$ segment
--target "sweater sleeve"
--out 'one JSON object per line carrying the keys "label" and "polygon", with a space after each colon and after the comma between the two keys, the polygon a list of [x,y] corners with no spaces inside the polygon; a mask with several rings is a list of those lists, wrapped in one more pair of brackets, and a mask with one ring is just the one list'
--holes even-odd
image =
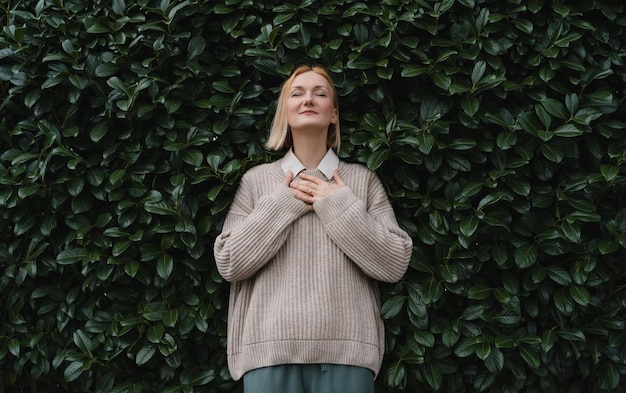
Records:
{"label": "sweater sleeve", "polygon": [[219,272],[225,280],[232,282],[241,280],[251,277],[269,261],[278,251],[285,241],[289,232],[290,224],[308,211],[305,204],[293,197],[293,192],[282,183],[277,186],[273,193],[261,196],[258,200],[254,200],[253,183],[249,176],[244,176],[239,187],[224,223],[222,232],[216,239],[214,245],[214,254],[217,267]]}
{"label": "sweater sleeve", "polygon": [[315,203],[314,208],[323,223],[326,231],[330,237],[354,263],[358,265],[364,273],[376,280],[386,282],[397,282],[404,276],[411,258],[412,248],[412,241],[408,234],[399,227],[385,190],[375,173],[371,172],[368,187],[368,195],[367,202],[358,199],[349,186],[345,186],[335,191],[322,200]]}

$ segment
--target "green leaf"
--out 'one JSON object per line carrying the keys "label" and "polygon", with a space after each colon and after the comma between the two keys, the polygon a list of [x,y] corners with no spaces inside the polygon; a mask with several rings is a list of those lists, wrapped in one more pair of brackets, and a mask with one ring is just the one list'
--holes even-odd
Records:
{"label": "green leaf", "polygon": [[406,301],[406,297],[397,295],[386,300],[383,304],[381,310],[381,314],[384,319],[390,319],[398,315],[403,308]]}
{"label": "green leaf", "polygon": [[77,346],[90,357],[92,356],[93,346],[91,339],[80,329],[73,333],[73,340],[76,346]]}
{"label": "green leaf", "polygon": [[549,114],[560,119],[566,120],[570,117],[564,105],[560,102],[554,99],[550,98],[544,98],[541,102],[542,106]]}
{"label": "green leaf", "polygon": [[149,321],[162,321],[163,317],[168,311],[164,303],[159,303],[153,302],[155,303],[150,303],[145,306],[142,312],[142,317]]}
{"label": "green leaf", "polygon": [[567,270],[560,266],[546,266],[547,275],[555,282],[563,286],[568,286],[572,284],[572,278]]}
{"label": "green leaf", "polygon": [[471,81],[473,85],[476,85],[483,77],[486,70],[486,63],[483,61],[479,61],[474,64],[474,66],[471,75]]}
{"label": "green leaf", "polygon": [[427,132],[420,132],[418,135],[418,140],[420,141],[419,146],[419,151],[425,154],[429,154],[434,146],[436,142],[435,139],[432,134],[431,134]]}
{"label": "green leaf", "polygon": [[423,301],[419,290],[413,286],[409,288],[408,306],[411,311],[418,317],[422,319],[428,319],[427,308]]}
{"label": "green leaf", "polygon": [[564,153],[562,149],[555,144],[548,143],[541,145],[540,150],[543,154],[544,157],[553,162],[558,164],[562,161],[564,157]]}
{"label": "green leaf", "polygon": [[95,70],[95,75],[98,77],[106,77],[104,78],[110,77],[114,75],[119,71],[121,67],[117,65],[108,63],[104,63],[99,65],[98,65]]}
{"label": "green leaf", "polygon": [[614,391],[618,388],[620,380],[620,372],[618,368],[614,364],[610,362],[606,362],[599,368],[598,373],[598,382],[599,388],[605,390],[610,391]]}
{"label": "green leaf", "polygon": [[555,307],[559,310],[559,312],[565,315],[569,316],[573,313],[574,309],[574,303],[568,293],[561,289],[555,292],[554,297],[554,303]]}
{"label": "green leaf", "polygon": [[203,159],[203,153],[198,149],[189,149],[184,151],[182,155],[183,157],[183,161],[186,163],[195,167],[199,167],[202,165]]}
{"label": "green leaf", "polygon": [[201,36],[193,36],[189,42],[187,50],[188,53],[187,58],[188,61],[194,59],[204,51],[206,46],[206,40]]}
{"label": "green leaf", "polygon": [[144,204],[144,209],[148,212],[161,215],[170,215],[179,216],[178,211],[173,208],[167,203],[164,201],[157,202],[150,202]]}
{"label": "green leaf", "polygon": [[109,177],[109,179],[110,183],[114,185],[122,180],[126,173],[126,169],[117,169],[113,171]]}
{"label": "green leaf", "polygon": [[174,267],[173,257],[167,253],[163,253],[161,257],[157,260],[157,272],[159,276],[165,280],[169,279]]}
{"label": "green leaf", "polygon": [[460,333],[459,329],[452,324],[447,324],[444,328],[442,334],[442,342],[447,348],[451,348],[457,343],[460,338]]}
{"label": "green leaf", "polygon": [[435,344],[435,337],[431,332],[422,330],[415,330],[413,336],[417,343],[418,343],[426,347],[433,347]]}
{"label": "green leaf", "polygon": [[484,360],[488,358],[491,354],[491,346],[488,342],[480,341],[482,342],[478,342],[475,346],[476,355],[477,355],[479,359]]}
{"label": "green leaf", "polygon": [[498,191],[500,192],[493,192],[488,194],[481,199],[479,203],[477,208],[478,210],[482,210],[486,207],[488,206],[496,203],[503,199],[510,199],[510,195],[505,192],[504,192]]}
{"label": "green leaf", "polygon": [[426,74],[429,72],[429,67],[425,66],[422,66],[414,64],[403,64],[402,67],[401,76],[407,78],[411,78]]}
{"label": "green leaf", "polygon": [[77,196],[83,191],[85,183],[84,179],[79,177],[72,177],[68,183],[68,191],[69,195],[75,197]]}
{"label": "green leaf", "polygon": [[524,361],[532,368],[535,369],[539,368],[541,361],[538,352],[529,346],[523,345],[518,346],[519,352]]}
{"label": "green leaf", "polygon": [[211,382],[215,379],[215,371],[211,369],[205,370],[195,368],[189,371],[185,370],[181,373],[180,382],[185,385],[190,386],[198,386],[205,385]]}
{"label": "green leaf", "polygon": [[585,342],[586,338],[583,332],[577,329],[571,329],[567,330],[559,330],[557,333],[558,336],[566,340],[573,341]]}
{"label": "green leaf", "polygon": [[584,132],[577,124],[568,123],[557,127],[554,131],[554,135],[561,137],[572,138],[577,137],[583,134]]}
{"label": "green leaf", "polygon": [[127,275],[134,278],[137,274],[140,268],[140,264],[139,261],[132,260],[132,261],[127,262],[124,266],[124,270]]}
{"label": "green leaf", "polygon": [[390,155],[390,151],[386,149],[382,150],[379,150],[370,155],[367,161],[367,165],[370,170],[376,171],[383,163],[385,161],[388,159]]}
{"label": "green leaf", "polygon": [[475,115],[478,110],[480,106],[480,102],[477,97],[471,96],[465,96],[461,101],[461,106],[464,112],[470,117]]}
{"label": "green leaf", "polygon": [[521,246],[516,249],[514,254],[515,260],[516,265],[521,268],[527,268],[533,265],[537,259],[538,253],[536,246],[532,244],[526,244]]}
{"label": "green leaf", "polygon": [[474,215],[471,215],[473,216],[463,218],[459,224],[459,228],[462,234],[467,237],[469,238],[470,237],[474,234],[478,227],[479,221],[478,217]]}
{"label": "green leaf", "polygon": [[607,182],[611,182],[618,176],[620,171],[620,167],[611,165],[601,165],[600,170],[601,173],[604,178]]}
{"label": "green leaf", "polygon": [[121,93],[125,96],[129,96],[128,90],[122,79],[116,76],[113,76],[107,80],[107,85],[108,85],[115,90]]}
{"label": "green leaf", "polygon": [[165,333],[165,328],[163,324],[159,323],[157,324],[152,326],[147,330],[146,337],[151,343],[158,344]]}
{"label": "green leaf", "polygon": [[490,297],[493,289],[485,285],[474,285],[476,286],[471,287],[468,292],[468,298],[471,299],[478,300],[482,300],[486,299]]}
{"label": "green leaf", "polygon": [[533,29],[534,25],[530,20],[519,18],[513,18],[511,21],[519,30],[526,34],[529,34],[533,32]]}
{"label": "green leaf", "polygon": [[588,290],[584,286],[578,285],[573,285],[569,287],[569,293],[573,300],[580,305],[586,307],[590,304],[591,297]]}
{"label": "green leaf", "polygon": [[510,293],[503,288],[495,288],[493,293],[495,298],[499,302],[504,304],[508,304],[510,303],[512,298]]}
{"label": "green leaf", "polygon": [[25,186],[21,186],[18,191],[18,195],[21,199],[25,199],[36,194],[40,189],[41,188],[39,184],[29,184]]}
{"label": "green leaf", "polygon": [[437,371],[434,362],[428,362],[424,364],[424,375],[428,384],[432,389],[436,391],[440,389],[443,381],[443,377],[441,373]]}
{"label": "green leaf", "polygon": [[563,233],[565,239],[566,239],[573,243],[579,243],[581,238],[581,229],[579,225],[572,224],[567,221],[563,221],[561,224],[561,229]]}
{"label": "green leaf", "polygon": [[175,308],[170,310],[164,315],[163,320],[163,324],[166,326],[171,327],[175,327],[179,317],[178,309]]}
{"label": "green leaf", "polygon": [[498,374],[503,370],[505,363],[505,359],[503,354],[500,350],[496,349],[492,349],[491,353],[484,360],[485,365],[490,372],[494,374]]}
{"label": "green leaf", "polygon": [[153,345],[147,345],[140,348],[137,353],[135,359],[136,364],[139,366],[146,364],[154,355],[157,351],[157,347]]}
{"label": "green leaf", "polygon": [[505,349],[514,348],[516,344],[516,342],[512,337],[497,336],[494,341],[496,349]]}
{"label": "green leaf", "polygon": [[440,73],[433,73],[435,74],[431,74],[434,84],[439,87],[443,90],[447,90],[451,87],[452,83],[452,79],[448,76],[444,74]]}
{"label": "green leaf", "polygon": [[43,92],[39,89],[35,89],[33,90],[32,90],[26,95],[24,99],[24,103],[28,108],[32,108],[35,104],[40,98]]}
{"label": "green leaf", "polygon": [[599,239],[598,242],[597,247],[598,245],[598,251],[603,255],[611,254],[617,252],[617,251],[620,247],[619,243],[616,241],[611,240],[607,239]]}
{"label": "green leaf", "polygon": [[556,341],[556,333],[553,329],[549,329],[549,330],[544,331],[541,338],[541,347],[544,352],[548,352],[549,351],[553,348]]}
{"label": "green leaf", "polygon": [[423,100],[420,106],[420,116],[423,121],[432,121],[440,119],[444,115],[448,112],[449,108],[448,104],[441,99],[437,98],[433,96],[430,96]]}
{"label": "green leaf", "polygon": [[468,357],[475,354],[476,348],[477,343],[475,338],[465,338],[459,342],[454,351],[455,355],[463,358]]}
{"label": "green leaf", "polygon": [[[530,134],[535,136],[539,136],[539,132],[544,127],[539,121],[537,117],[534,113],[526,112],[522,112],[518,117],[518,121],[523,130]],[[546,135],[543,139],[546,140],[550,139],[550,135]]]}
{"label": "green leaf", "polygon": [[530,195],[531,189],[531,183],[524,179],[508,178],[506,182],[509,187],[518,195],[526,197]]}
{"label": "green leaf", "polygon": [[499,133],[496,139],[496,142],[498,146],[501,150],[507,150],[509,149],[515,145],[517,141],[517,134],[514,133],[509,131],[505,131],[500,133]]}
{"label": "green leaf", "polygon": [[71,249],[63,250],[57,255],[56,262],[60,264],[65,265],[72,264],[81,261],[88,256],[85,251],[81,249],[73,248]]}
{"label": "green leaf", "polygon": [[442,283],[434,277],[429,277],[431,278],[426,279],[422,286],[423,290],[422,291],[422,298],[425,304],[431,304],[437,301],[443,296],[444,290]]}
{"label": "green leaf", "polygon": [[19,357],[21,350],[20,341],[16,338],[11,338],[8,342],[8,349],[11,354],[16,357]]}
{"label": "green leaf", "polygon": [[407,377],[406,372],[405,365],[398,361],[391,365],[388,369],[386,375],[386,381],[388,385],[393,388],[406,386]]}
{"label": "green leaf", "polygon": [[105,121],[104,121],[96,123],[91,129],[90,132],[90,137],[93,142],[98,142],[106,135],[109,130],[109,122]]}
{"label": "green leaf", "polygon": [[70,382],[74,381],[79,378],[82,373],[84,370],[83,366],[83,362],[77,361],[73,361],[68,365],[64,371],[64,376],[66,381]]}

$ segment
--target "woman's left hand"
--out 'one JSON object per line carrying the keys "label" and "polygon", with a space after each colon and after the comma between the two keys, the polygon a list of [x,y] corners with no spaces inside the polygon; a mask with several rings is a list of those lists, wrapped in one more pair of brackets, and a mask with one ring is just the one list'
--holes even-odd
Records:
{"label": "woman's left hand", "polygon": [[290,187],[295,190],[294,196],[308,205],[310,210],[314,210],[312,204],[324,198],[334,191],[346,185],[341,178],[337,170],[335,170],[333,174],[334,184],[310,175],[302,174],[299,175],[300,179],[290,183]]}

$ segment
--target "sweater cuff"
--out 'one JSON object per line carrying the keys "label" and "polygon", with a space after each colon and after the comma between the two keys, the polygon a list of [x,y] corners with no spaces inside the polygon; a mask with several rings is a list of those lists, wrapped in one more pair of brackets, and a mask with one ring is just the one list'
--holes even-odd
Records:
{"label": "sweater cuff", "polygon": [[344,186],[334,191],[323,199],[314,203],[314,209],[324,224],[333,221],[342,215],[358,200],[356,196],[348,186]]}
{"label": "sweater cuff", "polygon": [[295,198],[291,189],[283,184],[275,189],[271,196],[275,203],[279,206],[281,211],[285,212],[287,214],[297,218],[305,214],[309,211],[305,203]]}

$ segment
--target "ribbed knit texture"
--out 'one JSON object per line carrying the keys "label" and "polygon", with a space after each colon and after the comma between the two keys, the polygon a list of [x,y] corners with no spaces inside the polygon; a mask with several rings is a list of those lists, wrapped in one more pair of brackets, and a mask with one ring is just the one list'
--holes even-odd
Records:
{"label": "ribbed knit texture", "polygon": [[[352,365],[368,368],[378,375],[384,351],[384,328],[380,313],[380,302],[377,281],[395,282],[401,279],[407,269],[411,254],[412,242],[409,236],[399,228],[383,187],[375,173],[360,165],[340,162],[339,175],[347,186],[335,191],[314,205],[315,211],[311,213],[304,203],[294,197],[291,189],[284,185],[285,176],[279,161],[254,167],[244,175],[223,227],[222,233],[215,241],[214,252],[219,273],[231,283],[228,329],[228,359],[231,375],[236,381],[251,369],[281,364],[308,364],[323,363]],[[319,170],[305,172],[326,179]]]}

